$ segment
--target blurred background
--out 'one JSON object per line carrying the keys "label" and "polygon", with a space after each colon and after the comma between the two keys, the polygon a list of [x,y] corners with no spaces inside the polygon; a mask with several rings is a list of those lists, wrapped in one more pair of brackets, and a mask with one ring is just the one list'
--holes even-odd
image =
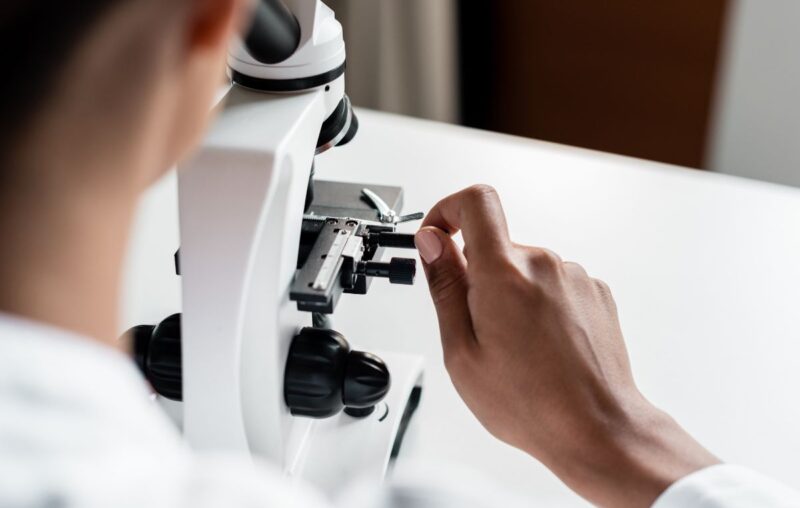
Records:
{"label": "blurred background", "polygon": [[356,105],[702,169],[800,186],[800,49],[800,0],[607,0],[328,0],[344,26],[348,47],[348,92]]}

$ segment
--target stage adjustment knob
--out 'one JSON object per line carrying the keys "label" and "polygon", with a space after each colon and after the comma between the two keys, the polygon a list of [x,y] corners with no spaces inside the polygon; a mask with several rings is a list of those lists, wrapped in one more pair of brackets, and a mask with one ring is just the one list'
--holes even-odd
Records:
{"label": "stage adjustment knob", "polygon": [[384,262],[366,261],[359,262],[356,268],[356,273],[372,277],[377,277],[388,278],[391,284],[400,284],[409,285],[413,284],[416,273],[416,260],[409,258],[392,258],[389,263]]}
{"label": "stage adjustment knob", "polygon": [[135,363],[158,394],[172,400],[182,401],[181,333],[181,314],[172,314],[156,326],[148,325],[142,325],[134,327],[127,332],[132,338]]}
{"label": "stage adjustment knob", "polygon": [[292,341],[287,361],[284,379],[284,399],[293,415],[320,418],[333,416],[347,406],[346,413],[356,416],[366,416],[386,395],[390,387],[390,374],[384,362],[375,355],[351,350],[345,338],[336,331],[316,328],[304,328]]}

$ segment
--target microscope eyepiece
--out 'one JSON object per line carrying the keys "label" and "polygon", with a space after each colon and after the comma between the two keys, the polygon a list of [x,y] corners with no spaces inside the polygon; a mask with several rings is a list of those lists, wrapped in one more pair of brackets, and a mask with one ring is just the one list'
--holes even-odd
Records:
{"label": "microscope eyepiece", "polygon": [[301,30],[298,20],[281,0],[258,0],[253,13],[252,23],[244,42],[248,52],[253,58],[264,64],[274,64],[284,61],[293,55],[300,44]]}

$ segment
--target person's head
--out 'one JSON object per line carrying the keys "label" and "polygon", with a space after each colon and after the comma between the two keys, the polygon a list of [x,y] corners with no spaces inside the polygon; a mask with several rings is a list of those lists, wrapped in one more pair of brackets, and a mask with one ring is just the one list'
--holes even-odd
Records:
{"label": "person's head", "polygon": [[0,86],[0,192],[19,192],[49,190],[122,186],[138,192],[194,147],[204,130],[215,90],[222,84],[227,41],[245,17],[248,0],[81,0],[76,2],[49,0],[4,0],[0,6],[0,52],[4,69]]}

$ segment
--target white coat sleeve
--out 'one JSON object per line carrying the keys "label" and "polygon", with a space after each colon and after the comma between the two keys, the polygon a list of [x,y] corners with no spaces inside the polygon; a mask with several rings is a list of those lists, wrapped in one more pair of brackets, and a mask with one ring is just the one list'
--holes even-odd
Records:
{"label": "white coat sleeve", "polygon": [[752,507],[767,508],[800,508],[800,493],[781,483],[742,466],[722,464],[702,469],[681,479],[668,488],[656,501],[652,508],[748,508]]}

